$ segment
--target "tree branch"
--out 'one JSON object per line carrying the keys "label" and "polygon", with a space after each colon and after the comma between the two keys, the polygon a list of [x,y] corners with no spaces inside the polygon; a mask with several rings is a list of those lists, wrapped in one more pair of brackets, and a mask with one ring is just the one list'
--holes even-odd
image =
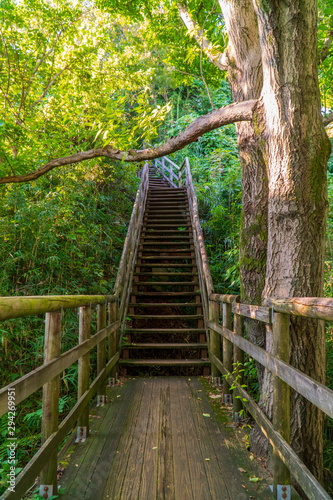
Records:
{"label": "tree branch", "polygon": [[210,41],[205,37],[204,38],[204,33],[192,19],[186,7],[182,4],[178,3],[179,14],[187,29],[190,35],[194,37],[210,61],[222,71],[227,71],[228,67],[227,58],[225,54],[214,50]]}
{"label": "tree branch", "polygon": [[332,45],[333,39],[333,30],[332,30],[328,32],[328,35],[324,41],[324,43],[320,54],[319,55],[319,62],[321,63],[328,57],[331,45]]}
{"label": "tree branch", "polygon": [[113,149],[108,146],[87,151],[80,152],[70,156],[51,160],[36,170],[27,174],[20,175],[16,175],[0,178],[0,184],[27,182],[36,179],[45,174],[54,168],[81,162],[81,161],[98,157],[107,157],[116,160],[128,162],[140,162],[150,160],[170,154],[183,148],[187,145],[195,141],[204,134],[210,131],[231,123],[242,121],[251,121],[258,100],[243,101],[245,102],[236,103],[214,110],[207,114],[198,118],[177,136],[169,139],[162,145],[149,149],[139,150],[131,149],[127,151],[121,151],[117,149]]}
{"label": "tree branch", "polygon": [[331,113],[325,117],[323,117],[323,123],[325,127],[332,123],[333,121],[333,112]]}

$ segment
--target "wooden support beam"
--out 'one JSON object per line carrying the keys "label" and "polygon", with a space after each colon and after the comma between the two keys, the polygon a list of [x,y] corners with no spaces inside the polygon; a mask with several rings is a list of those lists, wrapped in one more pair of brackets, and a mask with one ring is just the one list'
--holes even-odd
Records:
{"label": "wooden support beam", "polygon": [[[41,441],[43,445],[51,435],[58,430],[59,401],[60,385],[60,376],[58,375],[43,386],[42,420],[41,427]],[[46,314],[45,325],[44,364],[61,355],[61,312],[51,312]],[[54,496],[57,492],[57,451],[53,450],[49,455],[46,465],[41,471],[40,480],[41,489],[52,487],[52,493]]]}
{"label": "wooden support beam", "polygon": [[[78,401],[81,397],[87,391],[89,387],[90,369],[90,351],[83,356],[79,359],[78,364]],[[80,307],[79,312],[79,344],[90,338],[91,306],[87,306],[85,307]],[[89,434],[89,408],[87,404],[87,407],[83,409],[81,414],[78,420],[78,427],[86,428],[86,436],[90,435]]]}
{"label": "wooden support beam", "polygon": [[[274,428],[289,445],[290,442],[290,388],[288,384],[275,375],[273,375],[273,424]],[[280,313],[274,312],[273,323],[273,355],[289,364],[290,353],[289,355],[289,328],[290,318],[289,314]],[[273,494],[277,499],[277,489],[278,485],[283,486],[290,486],[290,472],[288,468],[281,459],[278,451],[273,445]]]}

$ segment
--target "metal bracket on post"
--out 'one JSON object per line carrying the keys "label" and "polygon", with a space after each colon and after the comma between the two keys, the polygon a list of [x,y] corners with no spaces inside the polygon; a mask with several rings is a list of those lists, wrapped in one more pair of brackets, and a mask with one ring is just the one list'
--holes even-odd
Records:
{"label": "metal bracket on post", "polygon": [[[289,485],[277,485],[277,493],[276,500],[291,500],[291,486]],[[273,485],[272,486],[271,484],[270,489],[273,493]]]}
{"label": "metal bracket on post", "polygon": [[219,387],[221,387],[221,378],[219,377],[213,377],[213,382],[214,386]]}
{"label": "metal bracket on post", "polygon": [[234,419],[235,423],[240,423],[238,422],[244,421],[244,413],[242,412],[243,413],[237,412],[235,412],[234,415]]}
{"label": "metal bracket on post", "polygon": [[87,427],[78,427],[77,430],[77,437],[75,441],[75,443],[82,443],[86,440],[87,436]]}
{"label": "metal bracket on post", "polygon": [[39,488],[39,496],[46,500],[47,499],[51,499],[53,495],[53,485],[40,485]]}
{"label": "metal bracket on post", "polygon": [[232,406],[232,394],[224,394],[224,403],[227,404],[231,404]]}
{"label": "metal bracket on post", "polygon": [[110,388],[115,386],[115,380],[117,379],[113,378],[109,378],[108,385],[109,389]]}
{"label": "metal bracket on post", "polygon": [[105,402],[106,402],[105,399],[105,395],[97,395],[97,405],[96,405],[97,407],[104,406]]}

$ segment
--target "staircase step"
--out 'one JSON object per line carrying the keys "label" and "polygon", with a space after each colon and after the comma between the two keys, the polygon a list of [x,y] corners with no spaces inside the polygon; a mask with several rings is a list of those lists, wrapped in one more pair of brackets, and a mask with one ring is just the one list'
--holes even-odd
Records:
{"label": "staircase step", "polygon": [[[163,260],[195,260],[195,258],[194,256],[182,255],[181,257],[177,255],[145,255],[147,256],[142,255],[140,258],[140,259],[149,260],[154,260],[158,259]],[[163,264],[167,266],[169,264]],[[197,264],[193,264],[194,267]],[[141,265],[143,264],[138,264]]]}
{"label": "staircase step", "polygon": [[136,333],[158,333],[162,334],[167,333],[187,334],[192,333],[206,333],[206,329],[192,328],[163,328],[165,329],[159,328],[129,328],[125,330],[125,334]]}
{"label": "staircase step", "polygon": [[166,303],[136,303],[130,304],[130,307],[202,307],[202,303],[191,303],[187,302],[179,303],[170,303],[164,302]]}
{"label": "staircase step", "polygon": [[150,315],[144,314],[146,315],[140,315],[130,314],[127,316],[133,320],[138,319],[187,319],[185,320],[192,319],[202,319],[204,315],[154,315]]}
{"label": "staircase step", "polygon": [[174,272],[155,272],[157,273],[149,272],[140,272],[138,273],[134,273],[134,276],[197,276],[198,274],[199,273],[189,272],[178,272],[180,273]]}
{"label": "staircase step", "polygon": [[[162,239],[170,239],[170,235],[151,235],[148,231],[148,234],[142,235],[141,234],[141,239],[146,240],[154,240],[158,239],[159,242]],[[193,237],[191,235],[187,235],[181,236],[176,235],[171,237],[174,241],[175,239],[182,240],[188,240],[193,241]],[[178,243],[176,240],[174,243]]]}
{"label": "staircase step", "polygon": [[136,282],[135,285],[138,286],[153,286],[151,285],[160,286],[164,285],[181,286],[187,286],[191,285],[195,286],[199,285],[198,281],[178,282],[166,282],[158,281],[154,282],[148,281],[150,282]]}
{"label": "staircase step", "polygon": [[137,267],[161,267],[165,268],[174,267],[197,267],[196,264],[166,264],[160,263],[162,264],[155,264],[152,263],[148,264],[138,264]]}
{"label": "staircase step", "polygon": [[122,360],[119,361],[120,365],[139,365],[143,366],[148,365],[173,366],[209,366],[210,364],[209,360],[206,361],[193,359],[192,360],[174,359],[176,360],[168,359],[157,359],[141,360],[143,359],[137,360],[132,359]]}
{"label": "staircase step", "polygon": [[[173,237],[180,238],[187,237],[184,235],[188,234],[192,239],[193,237],[193,231],[190,229],[181,230],[177,229],[172,230],[156,229],[144,229],[141,234],[145,236],[148,235],[154,238],[160,234],[162,238],[164,234],[166,238],[172,235],[172,238]],[[173,236],[174,235],[180,235],[178,236]]]}
{"label": "staircase step", "polygon": [[122,347],[129,349],[178,349],[176,348],[183,349],[191,348],[194,349],[205,349],[208,347],[207,343],[140,343],[134,344],[133,342]]}
{"label": "staircase step", "polygon": [[189,241],[172,241],[164,242],[156,241],[158,242],[147,241],[149,242],[144,241],[139,244],[141,245],[148,246],[169,246],[173,245],[173,246],[177,245],[185,246],[183,245],[189,246],[193,245],[193,243]]}
{"label": "staircase step", "polygon": [[150,296],[158,298],[159,297],[163,297],[165,296],[176,297],[195,296],[200,295],[200,292],[186,292],[188,291],[180,292],[174,292],[164,291],[162,292],[131,292],[132,297],[133,296],[141,296],[150,297]]}
{"label": "staircase step", "polygon": [[[169,256],[163,254],[170,253],[186,253],[190,258],[190,255],[191,249],[162,249],[164,248],[158,249],[151,249],[145,248],[141,250],[138,250],[143,253],[159,253],[161,257],[163,257],[165,258]],[[143,254],[142,257],[144,257],[145,258]]]}

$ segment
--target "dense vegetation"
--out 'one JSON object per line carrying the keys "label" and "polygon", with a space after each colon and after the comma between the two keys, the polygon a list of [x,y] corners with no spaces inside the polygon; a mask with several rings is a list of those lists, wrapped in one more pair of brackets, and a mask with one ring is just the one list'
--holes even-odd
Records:
{"label": "dense vegetation", "polygon": [[[143,140],[157,144],[180,131],[197,117],[210,111],[212,106],[220,107],[231,102],[228,84],[217,80],[215,68],[208,67],[197,46],[189,39],[182,52],[178,50],[176,34],[170,31],[162,35],[157,29],[164,14],[156,12],[153,20],[138,13],[135,22],[130,22],[123,12],[116,16],[106,10],[95,8],[85,11],[81,4],[62,1],[55,5],[33,0],[18,3],[2,2],[2,34],[1,65],[12,73],[0,72],[0,84],[5,99],[0,124],[0,163],[1,175],[31,170],[52,157],[73,153],[79,149],[109,144],[119,148],[140,147]],[[2,228],[0,254],[0,295],[25,295],[93,293],[112,293],[115,278],[138,181],[135,165],[126,165],[103,159],[96,159],[57,171],[30,184],[1,186],[0,219]],[[230,125],[204,135],[196,142],[173,156],[179,163],[185,155],[189,157],[197,194],[213,280],[217,292],[239,293],[238,249],[241,218],[241,176],[234,125]],[[40,364],[43,350],[43,318],[9,321],[1,324],[1,385],[17,378]],[[33,454],[39,442],[40,410],[40,393],[20,406],[18,419],[19,443],[18,467],[22,467]],[[61,419],[70,407],[75,396],[77,367],[64,372],[60,405]],[[331,211],[328,222],[326,265],[325,296],[333,297],[333,216]],[[325,58],[320,67],[320,77],[326,111],[332,109],[331,60]],[[77,341],[77,320],[75,314],[65,314],[63,350]],[[333,388],[333,328],[327,327],[327,383]],[[325,467],[333,471],[333,424],[327,419]],[[6,418],[0,420],[2,476],[0,494],[5,485],[6,461]],[[323,45],[333,11],[324,1],[322,5],[319,44]],[[333,207],[333,160],[331,156],[328,172],[330,206]],[[250,389],[255,392],[257,385],[253,364],[247,366]],[[224,43],[225,33],[211,29],[211,19],[206,22],[210,34]],[[178,15],[172,8],[168,14],[171,21]]]}

